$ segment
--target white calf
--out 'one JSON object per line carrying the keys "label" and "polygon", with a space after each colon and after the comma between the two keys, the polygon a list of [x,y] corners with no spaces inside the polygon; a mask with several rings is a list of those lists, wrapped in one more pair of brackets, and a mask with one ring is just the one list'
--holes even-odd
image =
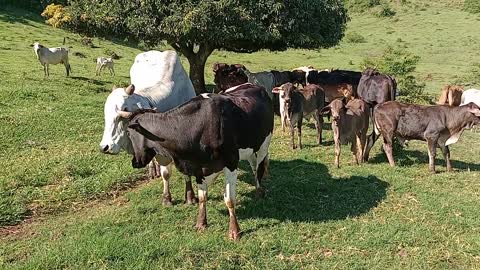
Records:
{"label": "white calf", "polygon": [[68,49],[60,47],[53,48],[49,48],[45,47],[37,42],[34,42],[34,51],[39,61],[44,68],[44,75],[49,77],[49,64],[64,64],[66,71],[68,77],[70,75],[71,69],[68,58]]}
{"label": "white calf", "polygon": [[475,103],[478,106],[480,106],[480,90],[474,89],[470,89],[463,92],[461,98],[461,106],[465,105],[471,102]]}
{"label": "white calf", "polygon": [[98,57],[97,60],[96,70],[96,74],[97,76],[100,75],[101,71],[106,67],[108,68],[111,75],[115,75],[114,68],[114,63],[112,59],[113,58]]}

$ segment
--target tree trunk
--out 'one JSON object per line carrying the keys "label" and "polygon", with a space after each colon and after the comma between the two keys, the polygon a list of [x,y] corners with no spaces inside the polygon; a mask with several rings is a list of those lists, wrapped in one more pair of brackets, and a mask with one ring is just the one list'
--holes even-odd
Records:
{"label": "tree trunk", "polygon": [[188,58],[188,59],[190,66],[189,75],[197,95],[207,92],[206,90],[205,83],[204,74],[206,59],[201,59],[198,54],[195,54],[193,58]]}
{"label": "tree trunk", "polygon": [[206,92],[204,73],[206,61],[214,49],[206,44],[200,44],[198,47],[198,51],[194,53],[194,46],[190,44],[181,44],[172,42],[171,44],[174,49],[180,52],[188,59],[190,66],[189,75],[197,95]]}

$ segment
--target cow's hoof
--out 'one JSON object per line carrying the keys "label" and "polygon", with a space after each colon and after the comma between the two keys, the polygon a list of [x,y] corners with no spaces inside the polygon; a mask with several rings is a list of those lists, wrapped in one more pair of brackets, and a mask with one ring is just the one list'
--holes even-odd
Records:
{"label": "cow's hoof", "polygon": [[229,233],[229,239],[232,240],[236,241],[240,240],[240,232],[234,230],[230,230]]}
{"label": "cow's hoof", "polygon": [[198,223],[195,225],[195,229],[198,231],[196,232],[204,232],[206,230],[207,226],[207,224]]}
{"label": "cow's hoof", "polygon": [[256,193],[255,195],[256,199],[261,199],[265,197],[266,192],[264,188],[258,188],[256,189]]}
{"label": "cow's hoof", "polygon": [[173,204],[170,196],[164,196],[162,201],[162,205],[166,207],[171,207]]}
{"label": "cow's hoof", "polygon": [[191,205],[196,205],[198,203],[198,199],[195,197],[191,198],[187,198],[184,202],[184,204]]}

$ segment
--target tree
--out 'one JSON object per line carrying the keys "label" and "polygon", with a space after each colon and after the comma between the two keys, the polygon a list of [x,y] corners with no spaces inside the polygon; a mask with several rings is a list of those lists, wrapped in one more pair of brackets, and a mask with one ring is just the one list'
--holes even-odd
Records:
{"label": "tree", "polygon": [[342,0],[291,0],[287,1],[269,0],[193,0],[187,1],[169,0],[71,0],[68,9],[73,21],[67,26],[75,31],[94,35],[133,38],[144,41],[148,45],[155,45],[165,41],[187,58],[190,64],[190,77],[197,92],[205,92],[204,71],[206,60],[215,49],[222,49],[237,52],[253,52],[261,49],[282,50],[289,48],[305,48],[309,49],[335,46],[343,36],[348,17]]}

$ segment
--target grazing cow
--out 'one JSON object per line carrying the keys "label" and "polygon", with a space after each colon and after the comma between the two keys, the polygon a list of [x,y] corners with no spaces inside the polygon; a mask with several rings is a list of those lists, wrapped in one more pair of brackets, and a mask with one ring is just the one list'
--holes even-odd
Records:
{"label": "grazing cow", "polygon": [[229,65],[225,63],[213,63],[214,82],[216,86],[216,92],[221,92],[233,87],[247,82],[248,80],[247,76],[240,69],[245,69],[245,66],[241,64],[235,64]]}
{"label": "grazing cow", "polygon": [[368,106],[366,102],[360,99],[355,99],[351,100],[345,105],[345,99],[336,99],[323,109],[322,108],[322,113],[330,112],[332,116],[332,129],[334,134],[335,150],[335,166],[339,169],[339,160],[341,149],[341,144],[351,143],[351,149],[354,161],[357,165],[362,161],[364,145],[365,146],[369,120],[369,115]]}
{"label": "grazing cow", "polygon": [[272,93],[278,93],[280,97],[281,103],[285,104],[285,110],[286,116],[281,116],[283,128],[283,121],[286,121],[285,117],[291,122],[289,123],[291,136],[292,149],[295,149],[294,128],[297,127],[299,146],[302,150],[301,132],[302,122],[304,117],[313,114],[317,131],[317,141],[319,145],[322,143],[322,133],[323,117],[320,112],[324,105],[324,93],[322,87],[315,85],[308,85],[304,88],[300,90],[295,87],[292,83],[287,83],[277,87],[273,88]]}
{"label": "grazing cow", "polygon": [[[393,77],[379,73],[376,69],[368,68],[362,72],[362,76],[359,83],[357,91],[357,96],[367,102],[370,108],[370,114],[372,117],[372,126],[373,124],[373,113],[374,109],[377,104],[381,104],[385,102],[395,100],[396,94],[396,90],[397,86],[396,81]],[[367,139],[367,143],[365,146],[363,160],[368,161],[370,151],[373,146],[374,142],[373,132],[369,135]]]}
{"label": "grazing cow", "polygon": [[[106,101],[104,109],[105,117],[105,127],[103,137],[100,145],[100,149],[103,153],[112,154],[118,154],[122,148],[128,152],[132,152],[131,142],[128,137],[127,132],[127,124],[129,115],[121,112],[123,111],[134,112],[140,109],[155,109],[162,112],[169,110],[191,99],[196,95],[192,84],[181,63],[176,51],[149,51],[137,55],[130,70],[131,81],[136,87],[130,86],[126,88],[119,88],[113,89]],[[163,198],[163,205],[172,205],[169,184],[169,179],[170,175],[169,164],[172,160],[158,155],[149,166],[151,177],[162,176],[164,185]],[[187,176],[185,196],[186,203],[196,203],[190,179]]]}
{"label": "grazing cow", "polygon": [[34,51],[39,61],[44,69],[44,76],[47,77],[49,76],[49,66],[50,64],[54,65],[59,64],[64,64],[66,71],[68,77],[71,71],[71,67],[69,63],[68,54],[68,49],[60,47],[53,48],[49,48],[45,47],[37,42],[34,42]]}
{"label": "grazing cow", "polygon": [[235,214],[237,171],[239,161],[243,155],[255,160],[257,188],[261,187],[259,181],[262,176],[268,163],[268,149],[272,134],[273,126],[273,117],[272,102],[263,88],[250,84],[245,84],[229,90],[224,94],[203,94],[177,108],[164,113],[145,112],[134,115],[129,122],[129,135],[133,145],[134,155],[131,164],[135,167],[144,167],[156,153],[167,153],[173,159],[178,170],[186,175],[196,177],[198,185],[199,211],[196,228],[200,230],[205,229],[207,224],[206,211],[207,190],[208,184],[216,178],[222,170],[225,174],[226,187],[224,199],[228,209],[230,218],[229,229],[229,238],[238,240],[240,231]]}
{"label": "grazing cow", "polygon": [[461,103],[461,98],[464,88],[463,86],[457,85],[447,85],[441,90],[441,94],[437,103],[438,105],[442,105],[459,106]]}
{"label": "grazing cow", "polygon": [[109,68],[108,69],[111,75],[115,75],[114,68],[114,63],[112,59],[113,58],[98,57],[96,60],[96,72],[95,72],[97,76],[100,75],[101,71],[105,68]]}
{"label": "grazing cow", "polygon": [[429,168],[432,173],[435,173],[435,164],[436,148],[440,146],[446,162],[447,171],[451,171],[451,169],[449,145],[457,142],[463,131],[476,125],[480,124],[480,107],[472,102],[464,106],[454,107],[443,105],[427,106],[411,104],[405,104],[394,101],[389,101],[377,106],[374,113],[375,135],[382,134],[384,141],[383,147],[392,168],[395,164],[393,157],[393,138],[396,137],[402,145],[407,140],[421,140],[427,142],[429,158]]}
{"label": "grazing cow", "polygon": [[474,89],[470,89],[465,91],[464,91],[461,97],[461,106],[465,105],[471,102],[475,103],[476,105],[480,106],[480,90]]}

